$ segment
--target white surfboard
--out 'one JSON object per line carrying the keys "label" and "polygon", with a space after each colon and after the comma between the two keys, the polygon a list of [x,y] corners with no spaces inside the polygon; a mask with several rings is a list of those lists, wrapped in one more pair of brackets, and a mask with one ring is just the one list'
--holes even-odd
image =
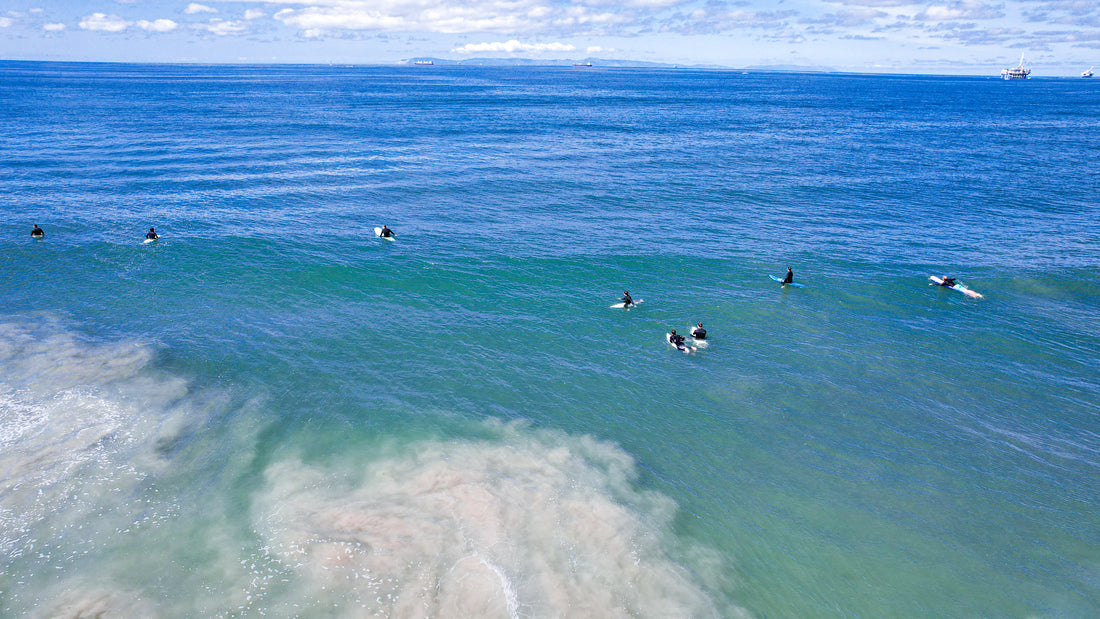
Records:
{"label": "white surfboard", "polygon": [[981,294],[968,288],[964,285],[957,282],[952,286],[943,286],[943,281],[940,277],[934,276],[928,276],[932,283],[929,285],[934,285],[947,288],[961,293],[971,298],[985,298]]}
{"label": "white surfboard", "polygon": [[626,304],[622,302],[610,305],[610,308],[622,309],[624,308],[629,309],[634,307],[638,305],[644,301],[643,299],[637,299],[632,302],[630,306],[626,306]]}
{"label": "white surfboard", "polygon": [[382,227],[374,227],[374,232],[378,237],[388,241],[395,241],[395,236],[389,236],[383,237],[381,233],[382,233]]}
{"label": "white surfboard", "polygon": [[148,244],[157,242],[160,238],[154,239],[147,238],[142,241],[142,244]]}

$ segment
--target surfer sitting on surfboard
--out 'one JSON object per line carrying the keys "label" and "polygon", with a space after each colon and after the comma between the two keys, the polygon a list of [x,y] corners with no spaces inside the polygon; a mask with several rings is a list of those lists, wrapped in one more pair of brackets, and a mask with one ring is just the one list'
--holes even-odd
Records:
{"label": "surfer sitting on surfboard", "polygon": [[624,291],[624,295],[621,299],[623,303],[624,308],[634,305],[634,303],[628,291]]}
{"label": "surfer sitting on surfboard", "polygon": [[391,237],[395,236],[392,230],[385,225],[383,225],[380,232],[379,231],[379,236],[383,238]]}
{"label": "surfer sitting on surfboard", "polygon": [[145,236],[146,239],[151,240],[155,240],[159,238],[158,234],[156,233],[154,228],[152,226],[149,231]]}
{"label": "surfer sitting on surfboard", "polygon": [[700,340],[706,339],[706,331],[703,327],[701,322],[699,322],[696,327],[692,329],[691,334],[693,338]]}
{"label": "surfer sitting on surfboard", "polygon": [[786,274],[783,280],[782,279],[782,284],[788,284],[793,282],[793,273],[791,267],[788,266]]}
{"label": "surfer sitting on surfboard", "polygon": [[40,228],[35,223],[30,236],[38,238],[44,237],[44,231]]}

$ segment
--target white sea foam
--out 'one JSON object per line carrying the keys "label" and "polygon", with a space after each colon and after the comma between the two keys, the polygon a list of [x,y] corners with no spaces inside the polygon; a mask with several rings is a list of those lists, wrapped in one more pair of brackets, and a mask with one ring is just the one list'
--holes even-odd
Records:
{"label": "white sea foam", "polygon": [[0,552],[9,556],[34,543],[27,537],[37,521],[57,511],[61,502],[88,495],[91,479],[106,481],[135,477],[131,466],[108,459],[107,452],[132,441],[127,418],[133,416],[105,396],[100,385],[112,383],[147,362],[148,355],[133,346],[108,351],[78,344],[71,335],[44,328],[35,329],[17,324],[0,324],[0,472]]}
{"label": "white sea foam", "polygon": [[499,440],[428,442],[412,445],[380,458],[363,457],[337,471],[288,458],[268,467],[265,489],[255,504],[255,525],[276,558],[295,575],[293,580],[302,591],[291,597],[334,608],[338,616],[457,617],[689,617],[718,615],[715,605],[681,566],[666,557],[662,543],[676,508],[667,497],[635,488],[635,465],[623,451],[604,442],[503,425]]}
{"label": "white sea foam", "polygon": [[[136,525],[147,525],[157,519],[140,495],[149,478],[165,464],[156,454],[156,442],[177,432],[182,414],[172,403],[188,390],[181,379],[150,379],[145,374],[153,355],[150,348],[131,342],[96,344],[83,341],[56,321],[41,317],[33,322],[0,322],[0,561],[20,568],[2,579],[9,596],[39,597],[41,584],[73,575],[73,563]],[[131,616],[125,609],[146,607],[134,602],[135,596],[96,582],[63,588],[65,596],[48,605],[53,616],[99,616],[97,608],[112,616]]]}

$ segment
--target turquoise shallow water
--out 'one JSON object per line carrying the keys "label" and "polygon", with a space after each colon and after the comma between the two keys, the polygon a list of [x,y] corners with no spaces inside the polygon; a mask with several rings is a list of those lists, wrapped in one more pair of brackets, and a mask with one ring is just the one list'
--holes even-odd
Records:
{"label": "turquoise shallow water", "polygon": [[[664,71],[458,68],[200,67],[2,63],[0,387],[0,615],[235,616],[1095,616],[1100,598],[1098,295],[1095,161],[1100,140],[1095,83],[1079,81]],[[712,334],[708,348],[682,356],[662,339],[701,320]],[[976,300],[928,285],[928,275],[952,274],[986,296]],[[782,289],[767,278],[790,264],[805,289]],[[611,310],[624,288],[645,301],[631,311]],[[371,236],[383,222],[399,235],[392,244]],[[153,224],[164,238],[153,246],[139,242]],[[33,222],[47,230],[41,242],[28,237]]]}

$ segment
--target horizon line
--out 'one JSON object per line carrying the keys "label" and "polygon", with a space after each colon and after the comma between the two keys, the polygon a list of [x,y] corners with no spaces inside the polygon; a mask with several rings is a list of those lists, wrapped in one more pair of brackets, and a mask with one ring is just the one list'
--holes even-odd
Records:
{"label": "horizon line", "polygon": [[[263,61],[242,60],[228,61],[189,61],[68,60],[0,58],[0,63],[77,64],[98,65],[181,66],[258,66],[345,67],[409,67],[419,70],[463,66],[475,66],[485,68],[570,68],[593,69],[661,69],[742,72],[807,73],[849,75],[891,75],[945,77],[984,77],[1002,79],[999,70],[991,69],[991,73],[934,73],[885,71],[848,71],[825,67],[790,65],[751,65],[740,67],[709,64],[685,64],[650,61],[587,58],[579,60],[565,58],[544,60],[525,58],[488,57],[457,60],[435,57],[412,57],[397,61],[385,62],[363,62],[333,61],[327,62],[279,61],[275,60]],[[1072,75],[1039,75],[1028,79],[1058,79],[1075,77]],[[416,61],[440,61],[446,64],[416,65]],[[582,67],[573,66],[578,62],[593,63]],[[597,60],[608,64],[596,64]]]}

